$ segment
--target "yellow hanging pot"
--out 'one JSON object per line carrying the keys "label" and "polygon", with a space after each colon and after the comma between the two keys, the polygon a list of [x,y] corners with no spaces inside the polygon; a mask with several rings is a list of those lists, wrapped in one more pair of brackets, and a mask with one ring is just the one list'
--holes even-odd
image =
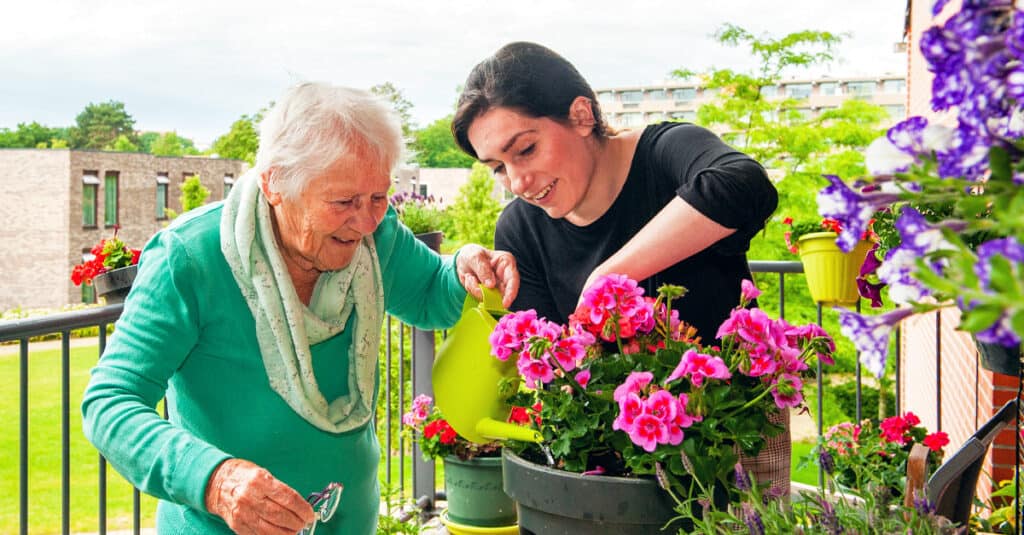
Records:
{"label": "yellow hanging pot", "polygon": [[835,243],[838,234],[832,232],[818,232],[802,235],[798,241],[799,256],[803,264],[807,283],[813,300],[825,306],[852,306],[859,300],[859,296],[856,281],[861,266],[872,245],[869,241],[861,240],[850,253],[843,253]]}

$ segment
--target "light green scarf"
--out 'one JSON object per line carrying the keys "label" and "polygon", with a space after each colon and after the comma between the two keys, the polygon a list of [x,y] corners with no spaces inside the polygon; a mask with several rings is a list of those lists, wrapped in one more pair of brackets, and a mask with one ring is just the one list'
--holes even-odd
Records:
{"label": "light green scarf", "polygon": [[[237,283],[255,319],[258,342],[270,385],[298,415],[322,430],[337,433],[348,431],[364,425],[373,415],[381,321],[383,317],[383,295],[381,274],[373,237],[365,236],[348,266],[341,270],[322,273],[317,282],[308,309],[299,299],[276,242],[269,205],[258,184],[259,177],[251,171],[239,179],[225,201],[221,221],[221,248]],[[321,392],[314,376],[310,347],[341,333],[354,309],[355,315],[352,343],[349,353],[348,393],[328,403]]]}

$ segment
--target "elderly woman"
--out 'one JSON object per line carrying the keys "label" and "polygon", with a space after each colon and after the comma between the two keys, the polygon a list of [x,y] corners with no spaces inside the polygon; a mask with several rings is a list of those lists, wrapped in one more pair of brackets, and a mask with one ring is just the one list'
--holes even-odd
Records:
{"label": "elderly woman", "polygon": [[[387,107],[365,92],[317,84],[304,84],[288,90],[263,120],[256,164],[225,200],[185,214],[151,240],[142,254],[139,271],[116,330],[93,373],[83,400],[84,433],[119,471],[142,490],[159,498],[157,526],[160,533],[251,533],[292,535],[317,521],[316,534],[374,534],[379,502],[377,471],[380,452],[372,419],[377,401],[379,340],[384,311],[421,328],[445,328],[457,321],[467,288],[479,295],[478,283],[501,288],[507,306],[518,291],[518,276],[512,256],[466,245],[448,263],[432,252],[399,223],[388,201],[391,171],[402,150],[400,127]],[[345,490],[334,516],[324,523],[304,497],[326,488]],[[154,408],[165,395],[169,419],[163,420]]]}

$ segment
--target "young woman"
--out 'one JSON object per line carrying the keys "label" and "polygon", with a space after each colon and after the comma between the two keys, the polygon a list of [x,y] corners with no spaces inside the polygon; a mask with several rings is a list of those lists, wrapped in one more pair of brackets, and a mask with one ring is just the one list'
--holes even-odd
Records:
{"label": "young woman", "polygon": [[547,319],[565,323],[588,284],[602,274],[623,273],[641,282],[649,296],[663,283],[681,284],[690,291],[679,303],[681,319],[695,326],[705,342],[713,340],[718,327],[739,302],[741,280],[751,278],[746,256],[750,240],[760,230],[777,205],[777,193],[760,164],[730,147],[711,131],[691,124],[668,122],[614,134],[605,124],[593,90],[568,60],[535,43],[517,42],[506,45],[473,69],[465,84],[453,122],[453,132],[461,148],[490,167],[498,180],[518,197],[503,210],[495,235],[495,249],[513,252],[521,272],[521,287],[512,309],[533,308]]}
{"label": "young woman", "polygon": [[[602,274],[622,273],[640,282],[651,297],[663,283],[683,285],[689,293],[677,302],[681,319],[694,326],[704,342],[712,343],[719,326],[740,301],[741,280],[751,278],[746,256],[751,238],[760,231],[777,206],[777,193],[760,164],[725,144],[716,134],[693,124],[668,122],[648,126],[641,130],[615,133],[605,125],[594,91],[572,64],[551,50],[535,43],[519,42],[506,45],[474,68],[466,81],[453,121],[453,134],[462,149],[490,167],[499,181],[518,197],[504,209],[496,228],[495,249],[514,253],[522,280],[512,310],[535,308],[538,315],[563,324],[575,309],[584,289]],[[741,461],[762,482],[771,481],[775,493],[789,495],[790,442],[787,413],[783,410],[775,421],[787,430],[769,439],[761,455]]]}

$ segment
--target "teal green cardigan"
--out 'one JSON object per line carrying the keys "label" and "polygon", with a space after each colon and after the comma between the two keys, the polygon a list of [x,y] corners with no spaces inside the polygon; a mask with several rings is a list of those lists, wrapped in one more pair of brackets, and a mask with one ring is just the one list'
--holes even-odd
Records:
{"label": "teal green cardigan", "polygon": [[[141,490],[158,498],[157,528],[161,534],[232,533],[224,521],[206,511],[204,495],[209,476],[218,464],[233,456],[257,463],[304,496],[336,481],[345,485],[341,504],[333,520],[317,529],[317,534],[374,534],[380,501],[377,472],[381,450],[372,423],[341,435],[320,430],[302,419],[270,388],[257,342],[254,319],[220,250],[220,203],[187,213],[156,234],[143,251],[137,276],[116,329],[92,375],[82,403],[84,433],[117,470]],[[465,295],[451,262],[442,261],[400,224],[391,208],[374,235],[382,273],[386,311],[405,322],[424,328],[448,328],[457,321]],[[311,347],[316,378],[327,401],[346,394],[351,330]],[[154,408],[165,395],[169,419],[164,421]]]}

